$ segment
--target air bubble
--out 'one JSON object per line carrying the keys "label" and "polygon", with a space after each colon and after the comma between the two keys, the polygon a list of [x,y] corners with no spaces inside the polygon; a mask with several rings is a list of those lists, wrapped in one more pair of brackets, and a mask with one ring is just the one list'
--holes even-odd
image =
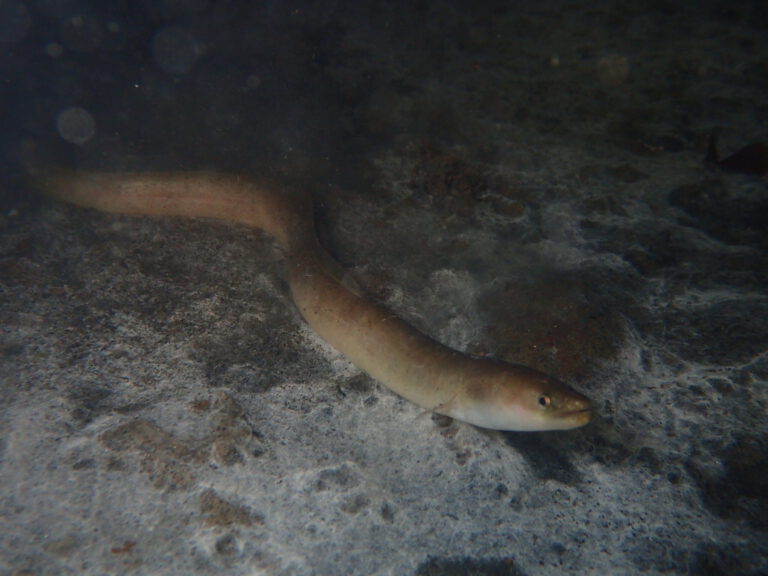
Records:
{"label": "air bubble", "polygon": [[45,46],[45,51],[47,55],[53,58],[58,58],[62,56],[63,52],[63,46],[55,41],[50,43]]}
{"label": "air bubble", "polygon": [[61,111],[57,117],[56,123],[58,132],[63,139],[69,142],[80,145],[84,144],[93,138],[96,127],[94,118],[89,112],[81,108],[73,107]]}

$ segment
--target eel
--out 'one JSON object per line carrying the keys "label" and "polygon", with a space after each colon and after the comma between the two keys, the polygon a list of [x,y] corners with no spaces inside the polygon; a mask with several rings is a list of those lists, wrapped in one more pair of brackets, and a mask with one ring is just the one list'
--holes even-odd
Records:
{"label": "eel", "polygon": [[56,200],[109,213],[215,219],[239,223],[260,229],[275,239],[287,258],[287,274],[292,300],[309,326],[359,368],[400,396],[428,410],[487,429],[514,431],[568,430],[588,424],[593,412],[590,400],[557,379],[526,366],[465,354],[450,348],[425,335],[346,282],[340,265],[321,247],[315,231],[312,203],[309,195],[235,175],[203,172],[173,173],[119,173],[48,170],[35,176],[35,185]]}

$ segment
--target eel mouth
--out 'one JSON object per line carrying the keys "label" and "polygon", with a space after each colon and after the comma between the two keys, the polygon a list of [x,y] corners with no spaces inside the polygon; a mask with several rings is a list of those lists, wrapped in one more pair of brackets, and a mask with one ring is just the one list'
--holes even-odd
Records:
{"label": "eel mouth", "polygon": [[592,418],[593,412],[593,408],[590,406],[588,407],[571,410],[561,413],[561,417],[571,420],[575,420],[584,424],[588,423]]}
{"label": "eel mouth", "polygon": [[563,413],[563,415],[567,416],[580,414],[585,413],[590,413],[594,412],[592,407],[587,407],[585,408],[577,409],[568,411]]}

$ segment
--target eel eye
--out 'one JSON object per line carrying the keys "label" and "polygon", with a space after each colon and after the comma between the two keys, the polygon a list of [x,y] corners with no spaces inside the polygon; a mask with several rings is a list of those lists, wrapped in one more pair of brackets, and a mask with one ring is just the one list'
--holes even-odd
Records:
{"label": "eel eye", "polygon": [[538,404],[543,408],[547,408],[551,406],[552,401],[550,396],[546,394],[542,394],[538,399]]}

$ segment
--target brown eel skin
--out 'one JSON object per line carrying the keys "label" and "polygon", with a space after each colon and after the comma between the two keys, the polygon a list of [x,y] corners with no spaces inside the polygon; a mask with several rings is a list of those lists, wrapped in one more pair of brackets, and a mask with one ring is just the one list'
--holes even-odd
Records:
{"label": "brown eel skin", "polygon": [[259,228],[275,238],[283,250],[288,262],[288,280],[293,300],[306,322],[323,338],[361,369],[396,393],[426,409],[488,429],[527,431],[562,430],[584,426],[592,417],[591,400],[556,379],[529,367],[486,358],[474,357],[448,348],[422,333],[344,282],[341,268],[320,245],[314,230],[311,201],[307,195],[235,175],[199,172],[173,173],[95,173],[60,170],[47,170],[35,176],[35,183],[51,197],[83,207],[118,214],[220,219]]}

